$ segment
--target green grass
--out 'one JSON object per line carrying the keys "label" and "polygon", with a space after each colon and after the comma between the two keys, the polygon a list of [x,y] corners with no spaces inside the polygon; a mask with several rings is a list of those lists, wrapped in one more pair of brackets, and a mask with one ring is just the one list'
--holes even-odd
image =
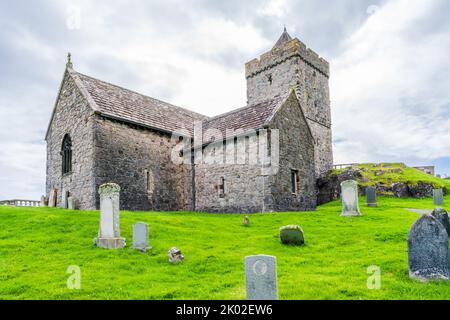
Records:
{"label": "green grass", "polygon": [[[433,208],[432,199],[407,199],[379,198],[379,208],[366,208],[361,200],[362,217],[352,218],[340,217],[340,202],[335,202],[319,207],[317,212],[259,214],[250,216],[251,227],[242,226],[243,215],[183,213],[121,212],[122,235],[131,243],[133,222],[142,221],[150,224],[150,243],[154,249],[146,255],[128,247],[122,250],[108,250],[94,247],[92,241],[98,232],[99,216],[98,211],[69,211],[51,208],[0,208],[0,299],[245,299],[244,256],[259,254],[275,255],[277,259],[279,293],[280,299],[450,299],[450,286],[448,282],[422,283],[408,278],[406,233],[419,215],[403,208]],[[305,232],[306,245],[301,247],[283,246],[278,239],[279,226],[299,224]],[[371,264],[381,267],[382,286],[380,290],[367,290],[367,269]],[[81,290],[70,290],[65,286],[69,275],[65,272],[70,265],[81,266]],[[183,264],[170,265],[167,260],[167,249],[177,245],[187,257]],[[445,198],[450,204],[450,197]]]}
{"label": "green grass", "polygon": [[[363,178],[358,182],[364,186],[372,186],[378,184],[390,185],[396,182],[401,182],[412,185],[422,182],[432,183],[436,189],[444,187],[450,190],[450,180],[444,179],[427,174],[415,168],[407,167],[401,163],[365,163],[356,165],[354,168],[361,171]],[[346,168],[342,168],[344,169],[332,170],[331,174],[337,174],[346,170]]]}

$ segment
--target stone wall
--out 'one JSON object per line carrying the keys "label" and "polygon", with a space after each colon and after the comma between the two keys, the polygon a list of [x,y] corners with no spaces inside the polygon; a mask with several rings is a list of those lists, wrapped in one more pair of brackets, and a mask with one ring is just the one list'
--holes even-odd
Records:
{"label": "stone wall", "polygon": [[[192,184],[191,166],[187,164],[175,164],[171,159],[172,149],[179,141],[171,138],[169,134],[142,128],[104,118],[97,117],[95,124],[95,186],[97,187],[104,183],[113,182],[119,184],[121,188],[121,208],[128,210],[146,210],[165,211],[192,210]],[[96,192],[96,207],[99,207],[99,198]],[[146,182],[149,177],[150,183]]]}
{"label": "stone wall", "polygon": [[[96,187],[94,184],[93,163],[94,144],[93,125],[93,113],[87,102],[81,93],[80,93],[71,77],[66,72],[54,115],[46,138],[47,142],[46,189],[47,196],[52,188],[57,189],[57,205],[61,207],[62,196],[63,190],[70,192],[71,196],[75,199],[80,209],[90,209],[95,208],[95,196],[97,192]],[[70,135],[72,142],[72,172],[68,174],[62,175],[62,157],[61,153],[63,140],[66,134]]]}
{"label": "stone wall", "polygon": [[330,170],[333,164],[331,118],[329,84],[329,67],[328,62],[321,58],[297,39],[293,39],[280,48],[276,48],[262,55],[259,60],[255,59],[246,64],[247,91],[248,103],[253,104],[266,100],[278,95],[284,96],[288,95],[291,89],[295,89],[298,97],[315,139],[316,171],[317,176],[322,176]]}
{"label": "stone wall", "polygon": [[[268,174],[263,168],[268,168],[263,161],[257,135],[251,135],[244,138],[240,137],[232,151],[221,143],[211,145],[203,151],[204,163],[196,164],[196,207],[197,211],[218,212],[231,212],[235,213],[244,212],[297,211],[314,210],[316,205],[316,187],[314,167],[314,146],[312,137],[295,95],[292,95],[281,108],[274,118],[270,128],[279,130],[279,168],[272,174]],[[293,194],[291,186],[291,169],[298,171],[300,179],[300,186],[297,194]],[[219,191],[222,177],[225,182],[225,194],[221,197]],[[229,156],[235,159],[234,164],[226,164]],[[245,149],[241,149],[240,143],[245,145]]]}
{"label": "stone wall", "polygon": [[[300,211],[315,210],[316,206],[316,197],[317,193],[316,184],[316,177],[314,169],[314,144],[313,139],[297,99],[293,93],[278,112],[271,123],[270,128],[279,130],[280,146],[279,154],[280,154],[279,172],[271,178],[273,181],[271,190],[273,199],[272,211]],[[297,194],[293,194],[291,184],[291,170],[298,170],[300,180],[299,191]]]}

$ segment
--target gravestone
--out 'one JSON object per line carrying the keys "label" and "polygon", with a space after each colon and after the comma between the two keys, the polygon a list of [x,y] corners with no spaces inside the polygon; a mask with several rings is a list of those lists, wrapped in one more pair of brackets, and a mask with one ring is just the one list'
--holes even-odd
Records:
{"label": "gravestone", "polygon": [[126,244],[125,239],[120,236],[120,186],[114,183],[109,183],[100,186],[99,190],[100,198],[100,227],[98,236],[95,240],[95,244],[99,247],[111,249],[123,248]]}
{"label": "gravestone", "polygon": [[75,210],[76,209],[75,200],[72,196],[69,196],[67,199],[67,209],[71,210]]}
{"label": "gravestone", "polygon": [[67,192],[63,187],[61,195],[61,202],[60,207],[64,209],[67,209]]}
{"label": "gravestone", "polygon": [[181,252],[181,250],[176,247],[172,247],[168,252],[168,254],[169,262],[173,264],[180,263],[184,261],[184,256]]}
{"label": "gravestone", "polygon": [[366,190],[366,202],[367,206],[372,207],[376,207],[378,206],[376,196],[376,189],[373,187],[367,187]]}
{"label": "gravestone", "polygon": [[257,255],[253,256],[249,256],[245,257],[246,288],[247,300],[278,300],[277,283],[276,258],[277,257],[265,255]]}
{"label": "gravestone", "polygon": [[56,205],[56,201],[57,193],[56,189],[51,189],[49,195],[48,206],[51,207],[55,207]]}
{"label": "gravestone", "polygon": [[290,245],[303,245],[304,243],[304,233],[301,227],[297,225],[288,225],[290,226],[281,227],[280,230],[280,239],[283,244]]}
{"label": "gravestone", "polygon": [[47,201],[45,196],[43,195],[42,194],[40,201],[40,207],[46,207],[47,205]]}
{"label": "gravestone", "polygon": [[138,222],[133,225],[133,248],[140,250],[142,252],[146,252],[151,249],[148,242],[149,242],[149,233],[148,224],[142,222]]}
{"label": "gravestone", "polygon": [[430,215],[422,215],[412,226],[408,235],[408,264],[410,277],[422,280],[435,279],[443,279],[448,280],[450,276],[449,262],[450,263],[448,247],[448,235],[446,230],[442,224],[434,217]]}
{"label": "gravestone", "polygon": [[342,212],[341,216],[360,216],[361,214],[359,209],[358,196],[358,183],[353,180],[348,180],[341,183],[341,192],[342,208]]}
{"label": "gravestone", "polygon": [[446,230],[449,237],[450,237],[450,223],[448,213],[442,208],[437,208],[431,212],[431,215],[435,218],[443,225]]}
{"label": "gravestone", "polygon": [[433,193],[434,204],[439,206],[443,205],[443,189],[435,189],[434,188]]}

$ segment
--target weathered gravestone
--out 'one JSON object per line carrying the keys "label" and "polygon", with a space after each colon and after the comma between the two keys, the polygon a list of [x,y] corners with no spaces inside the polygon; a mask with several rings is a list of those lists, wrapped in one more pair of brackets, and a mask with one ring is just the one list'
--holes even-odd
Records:
{"label": "weathered gravestone", "polygon": [[149,231],[148,224],[142,222],[138,222],[133,225],[133,248],[140,250],[142,252],[146,252],[152,248],[149,245]]}
{"label": "weathered gravestone", "polygon": [[443,279],[448,280],[450,276],[450,272],[449,265],[450,263],[448,245],[448,235],[446,230],[442,224],[434,217],[430,215],[422,215],[412,226],[408,235],[408,264],[410,277],[422,280],[433,279]]}
{"label": "weathered gravestone", "polygon": [[360,216],[361,214],[359,209],[358,196],[358,183],[353,180],[348,180],[341,183],[341,189],[342,211],[342,216]]}
{"label": "weathered gravestone", "polygon": [[75,199],[71,196],[70,195],[67,199],[67,208],[70,210],[75,210],[76,208]]}
{"label": "weathered gravestone", "polygon": [[278,300],[277,282],[276,257],[265,255],[257,255],[255,256],[249,256],[245,257],[246,288],[247,300]]}
{"label": "weathered gravestone", "polygon": [[437,208],[431,212],[431,215],[435,218],[443,225],[446,230],[449,237],[450,237],[450,223],[448,213],[442,208]]}
{"label": "weathered gravestone", "polygon": [[100,198],[100,227],[98,237],[95,241],[95,244],[99,247],[111,249],[122,248],[126,246],[125,239],[120,236],[120,211],[119,207],[120,203],[120,189],[119,185],[113,183],[109,183],[100,186],[99,190]]}
{"label": "weathered gravestone", "polygon": [[54,207],[56,206],[56,202],[57,192],[55,189],[51,189],[49,195],[48,206],[50,207]]}
{"label": "weathered gravestone", "polygon": [[169,262],[173,264],[180,263],[184,261],[184,256],[181,252],[181,250],[176,247],[172,247],[168,252],[168,254]]}
{"label": "weathered gravestone", "polygon": [[376,207],[378,206],[376,196],[376,189],[373,187],[367,187],[366,190],[366,202],[367,206],[372,207]]}
{"label": "weathered gravestone", "polygon": [[301,227],[297,225],[288,225],[290,226],[281,227],[280,230],[280,239],[283,244],[290,245],[300,245],[304,244],[304,233]]}
{"label": "weathered gravestone", "polygon": [[443,205],[443,189],[435,189],[434,188],[433,193],[434,204],[439,206],[442,205]]}
{"label": "weathered gravestone", "polygon": [[42,194],[40,201],[40,207],[46,207],[47,205],[47,201],[45,196],[43,195]]}
{"label": "weathered gravestone", "polygon": [[61,205],[60,203],[61,208],[66,209],[68,208],[68,205],[67,200],[69,196],[69,194],[63,187],[61,198]]}

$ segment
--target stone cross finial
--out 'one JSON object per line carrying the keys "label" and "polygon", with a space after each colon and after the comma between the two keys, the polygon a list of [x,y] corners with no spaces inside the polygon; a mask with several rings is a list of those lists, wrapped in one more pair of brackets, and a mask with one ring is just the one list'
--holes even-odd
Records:
{"label": "stone cross finial", "polygon": [[72,69],[73,67],[72,61],[71,58],[71,53],[69,52],[67,56],[67,60],[66,67]]}

